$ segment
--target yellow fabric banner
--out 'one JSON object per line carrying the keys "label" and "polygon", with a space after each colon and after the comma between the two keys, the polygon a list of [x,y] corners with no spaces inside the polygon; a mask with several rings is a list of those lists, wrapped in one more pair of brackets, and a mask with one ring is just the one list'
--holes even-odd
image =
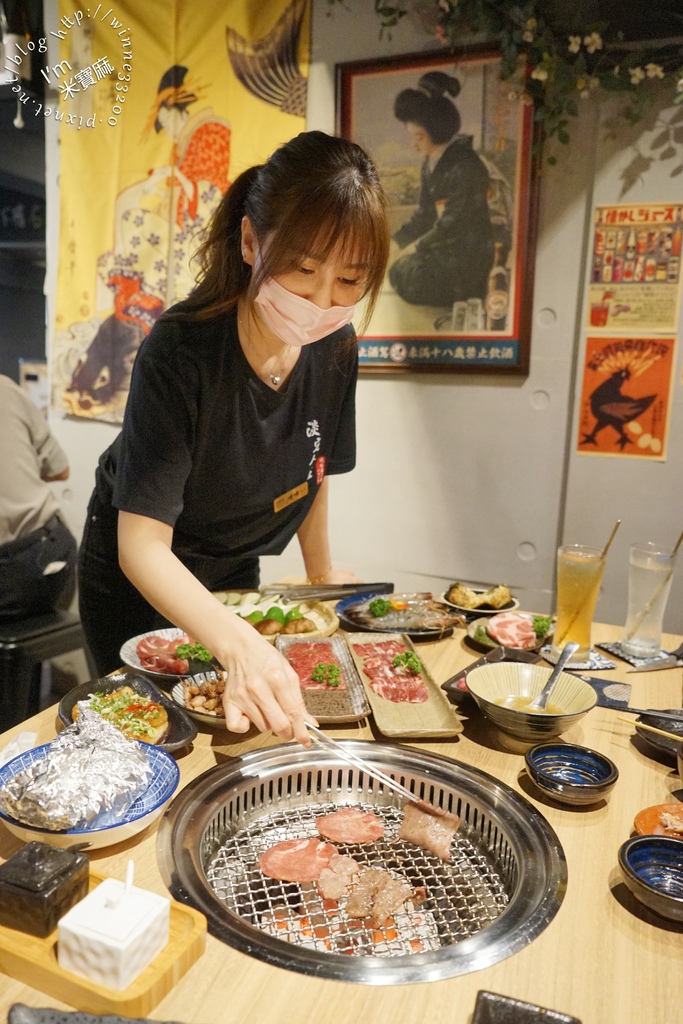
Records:
{"label": "yellow fabric banner", "polygon": [[51,90],[42,115],[60,120],[60,233],[55,332],[51,359],[52,407],[72,415],[116,423],[122,421],[133,362],[139,345],[163,310],[188,295],[194,281],[190,260],[201,232],[232,180],[249,166],[262,162],[277,146],[304,129],[310,31],[309,0],[244,0],[199,4],[189,0],[119,0],[77,11],[69,0],[59,0],[60,63],[41,71]]}

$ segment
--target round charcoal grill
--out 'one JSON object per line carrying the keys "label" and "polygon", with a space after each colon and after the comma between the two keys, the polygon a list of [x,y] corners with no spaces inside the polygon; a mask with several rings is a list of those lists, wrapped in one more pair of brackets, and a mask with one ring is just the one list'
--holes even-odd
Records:
{"label": "round charcoal grill", "polygon": [[[395,839],[402,819],[401,798],[327,749],[287,745],[254,752],[208,771],[188,785],[171,804],[158,831],[157,854],[164,880],[177,899],[191,903],[206,915],[212,933],[242,952],[283,968],[317,976],[371,984],[416,983],[460,975],[498,962],[530,943],[556,915],[566,890],[566,862],[556,834],[534,807],[504,784],[476,769],[413,750],[359,741],[343,743],[351,752],[371,762],[420,797],[462,818],[447,862],[413,844]],[[418,893],[379,928],[345,915],[346,895],[337,902],[322,899],[314,883],[281,882],[264,876],[258,866],[258,855],[282,840],[318,836],[314,818],[348,805],[377,813],[385,823],[385,838],[366,845],[335,845],[363,867],[380,867],[408,881]]]}

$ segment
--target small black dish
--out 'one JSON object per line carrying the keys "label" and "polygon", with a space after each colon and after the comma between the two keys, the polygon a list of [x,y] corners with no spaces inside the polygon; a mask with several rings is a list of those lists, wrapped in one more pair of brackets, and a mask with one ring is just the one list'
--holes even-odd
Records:
{"label": "small black dish", "polygon": [[[654,713],[649,713],[638,716],[635,722],[636,732],[641,739],[659,754],[663,754],[675,762],[679,743],[683,741],[683,708],[675,708],[671,709],[663,709],[668,714],[681,715],[680,724],[668,718],[663,718]],[[640,723],[672,733],[680,734],[680,741],[653,733],[648,730],[637,728]]]}
{"label": "small black dish", "polygon": [[618,768],[608,757],[592,749],[574,744],[558,742],[546,742],[535,745],[526,752],[525,759],[527,770],[534,783],[544,794],[561,803],[577,806],[589,805],[607,798],[618,778]]}
{"label": "small black dish", "polygon": [[162,705],[167,712],[170,726],[168,735],[162,743],[154,744],[160,749],[170,753],[189,745],[198,734],[197,726],[190,718],[172,699],[149,680],[143,677],[120,672],[106,677],[89,681],[74,688],[65,695],[60,702],[58,709],[59,718],[65,726],[73,725],[72,710],[78,701],[87,700],[92,693],[108,693],[128,685],[138,693]]}
{"label": "small black dish", "polygon": [[576,1017],[543,1008],[537,1005],[481,989],[477,995],[474,1013],[471,1024],[581,1024],[580,1020]]}

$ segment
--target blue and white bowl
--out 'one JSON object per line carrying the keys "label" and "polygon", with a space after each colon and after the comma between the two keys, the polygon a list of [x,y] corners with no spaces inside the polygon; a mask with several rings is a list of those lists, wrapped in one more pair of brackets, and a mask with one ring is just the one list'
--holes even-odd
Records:
{"label": "blue and white bowl", "polygon": [[683,840],[671,837],[646,835],[629,838],[620,848],[618,857],[619,864],[625,883],[633,895],[648,908],[663,917],[678,922],[683,922]]}
{"label": "blue and white bowl", "polygon": [[607,798],[618,778],[618,768],[608,757],[587,747],[560,742],[548,742],[535,745],[526,752],[525,759],[527,770],[535,785],[546,795],[557,801],[572,805],[588,805]]}
{"label": "blue and white bowl", "polygon": [[[0,820],[10,832],[25,842],[36,840],[62,849],[80,842],[89,844],[88,850],[106,847],[125,841],[143,830],[162,814],[178,786],[180,774],[178,766],[172,756],[157,747],[140,743],[152,769],[153,777],[147,788],[132,804],[116,823],[105,826],[56,832],[28,825],[18,821],[0,810]],[[27,751],[12,759],[0,768],[0,788],[15,775],[47,756],[51,745],[47,744]]]}

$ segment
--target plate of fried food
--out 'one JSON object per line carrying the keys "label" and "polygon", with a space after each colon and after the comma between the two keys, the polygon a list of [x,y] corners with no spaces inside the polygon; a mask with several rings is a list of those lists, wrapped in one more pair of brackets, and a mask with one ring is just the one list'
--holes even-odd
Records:
{"label": "plate of fried food", "polygon": [[306,601],[289,601],[271,596],[264,596],[260,592],[222,591],[213,593],[217,599],[254,627],[263,637],[273,644],[278,635],[305,635],[313,638],[330,636],[339,628],[339,620],[332,608],[320,602]]}
{"label": "plate of fried food", "polygon": [[486,588],[473,588],[462,582],[453,582],[442,596],[442,600],[448,605],[463,613],[470,614],[475,613],[479,616],[495,615],[503,611],[513,611],[519,607],[519,601],[513,597],[509,588],[503,584],[499,584]]}
{"label": "plate of fried food", "polygon": [[211,728],[226,729],[226,724],[223,706],[223,694],[225,687],[226,673],[220,670],[201,673],[181,680],[171,689],[171,697],[175,704],[194,720]]}

